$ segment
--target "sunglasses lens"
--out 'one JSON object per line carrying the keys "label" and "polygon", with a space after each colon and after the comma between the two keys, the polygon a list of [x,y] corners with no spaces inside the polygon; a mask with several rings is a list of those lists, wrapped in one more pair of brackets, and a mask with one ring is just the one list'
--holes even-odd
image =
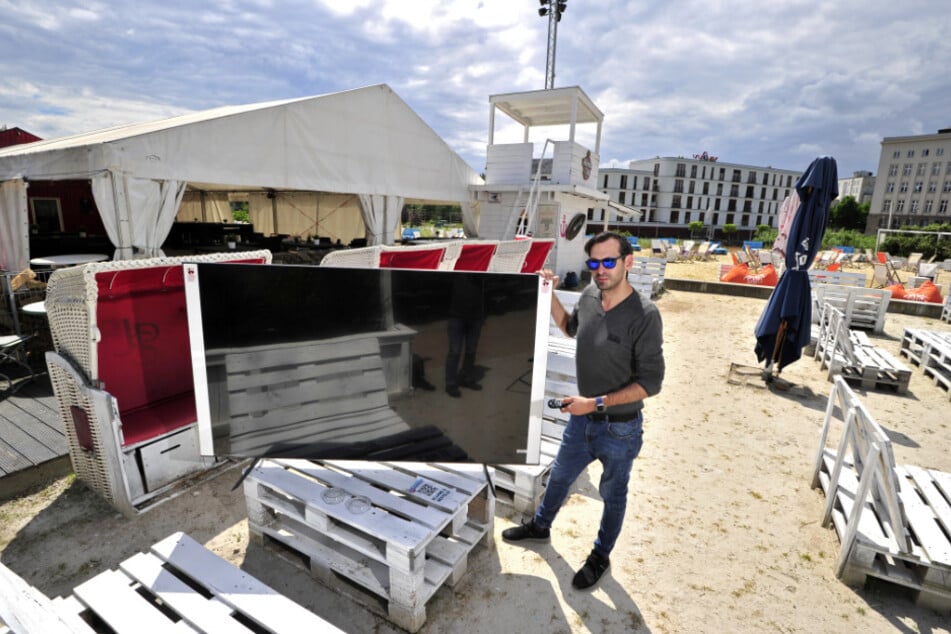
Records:
{"label": "sunglasses lens", "polygon": [[585,263],[590,270],[595,271],[602,265],[605,269],[613,269],[620,258],[606,258],[602,260],[591,258],[585,261]]}
{"label": "sunglasses lens", "polygon": [[613,269],[615,266],[618,260],[617,258],[607,258],[602,261],[603,266],[607,269]]}

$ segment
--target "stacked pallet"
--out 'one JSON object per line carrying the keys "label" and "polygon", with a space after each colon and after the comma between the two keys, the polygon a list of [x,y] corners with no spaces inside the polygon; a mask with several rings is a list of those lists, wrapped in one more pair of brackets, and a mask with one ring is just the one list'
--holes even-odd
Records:
{"label": "stacked pallet", "polygon": [[907,357],[910,361],[921,368],[925,377],[930,379],[937,385],[944,388],[948,393],[951,400],[951,332],[922,330],[905,328],[903,335],[900,351],[900,355]]}
{"label": "stacked pallet", "polygon": [[426,618],[426,602],[444,585],[454,586],[465,573],[469,555],[478,543],[490,543],[493,538],[494,500],[489,494],[481,465],[445,465],[351,461],[265,460],[253,469],[244,482],[251,537],[285,555],[294,563],[305,562],[311,573],[328,586],[361,602],[412,633],[420,629]]}
{"label": "stacked pallet", "polygon": [[857,383],[864,389],[890,388],[901,394],[907,391],[912,371],[886,350],[874,345],[862,332],[854,331],[847,327],[844,313],[830,303],[825,303],[822,308],[815,352],[815,357],[820,363],[820,368],[828,371],[828,377],[831,382],[837,374],[850,382]]}
{"label": "stacked pallet", "polygon": [[255,632],[281,634],[305,631],[322,632],[340,632],[337,628],[213,553],[180,531],[151,546],[149,552],[139,553],[122,562],[116,570],[106,570],[77,586],[69,596],[50,599],[0,564],[0,632],[5,632],[3,621],[15,632],[41,632],[48,634],[172,632]]}
{"label": "stacked pallet", "polygon": [[[822,489],[827,498],[821,523],[834,526],[841,545],[834,572],[848,585],[862,585],[868,577],[876,577],[894,585],[907,587],[914,591],[916,603],[942,611],[951,609],[951,537],[951,474],[909,465],[895,465],[890,439],[841,377],[837,377],[830,396],[813,472],[813,487]],[[844,430],[835,449],[826,446],[833,425]]]}
{"label": "stacked pallet", "polygon": [[876,333],[883,332],[888,305],[891,297],[891,292],[886,289],[872,289],[832,284],[815,284],[813,288],[813,321],[817,321],[823,304],[831,304],[843,312],[848,327],[870,330]]}

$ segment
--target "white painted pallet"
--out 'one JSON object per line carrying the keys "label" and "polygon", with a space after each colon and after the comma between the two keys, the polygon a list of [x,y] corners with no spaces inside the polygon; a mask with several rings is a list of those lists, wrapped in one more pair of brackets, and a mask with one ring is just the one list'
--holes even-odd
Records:
{"label": "white painted pallet", "polygon": [[[293,561],[305,560],[311,572],[330,587],[352,597],[413,633],[418,630],[426,620],[425,604],[442,585],[454,586],[466,571],[468,556],[478,543],[492,543],[495,499],[490,497],[479,465],[449,469],[433,464],[342,461],[267,460],[258,465],[246,478],[244,487],[251,535],[266,544],[277,545],[294,553]],[[382,611],[378,598],[386,604]]]}
{"label": "white painted pallet", "polygon": [[[16,606],[22,611],[29,609],[30,613],[15,620],[14,631],[93,633],[108,632],[135,634],[142,632],[211,632],[227,634],[246,634],[253,632],[288,634],[304,631],[323,632],[341,632],[338,628],[299,605],[213,553],[184,533],[178,532],[153,545],[147,553],[139,553],[122,562],[117,570],[106,570],[74,588],[71,595],[48,600],[33,588],[32,594],[19,587]],[[3,597],[11,596],[4,587]]]}
{"label": "white painted pallet", "polygon": [[[889,438],[841,377],[837,377],[830,396],[813,474],[813,486],[822,489],[826,496],[823,525],[833,524],[841,543],[835,574],[851,585],[862,585],[867,577],[874,577],[915,590],[917,603],[941,610],[951,609],[951,474],[895,463]],[[843,433],[835,450],[826,446],[831,425],[837,414]]]}

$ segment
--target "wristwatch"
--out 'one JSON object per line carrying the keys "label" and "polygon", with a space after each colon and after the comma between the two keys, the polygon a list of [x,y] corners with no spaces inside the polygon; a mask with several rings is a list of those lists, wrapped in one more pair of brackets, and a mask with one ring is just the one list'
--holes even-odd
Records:
{"label": "wristwatch", "polygon": [[596,411],[599,413],[604,413],[605,409],[604,398],[603,396],[598,396],[595,398],[596,406]]}

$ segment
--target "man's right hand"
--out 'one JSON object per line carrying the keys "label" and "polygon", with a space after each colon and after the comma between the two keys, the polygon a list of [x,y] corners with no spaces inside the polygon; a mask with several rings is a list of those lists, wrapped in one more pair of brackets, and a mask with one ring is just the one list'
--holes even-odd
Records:
{"label": "man's right hand", "polygon": [[551,284],[553,289],[555,289],[559,286],[560,278],[551,270],[548,269],[538,270],[538,274],[544,279]]}

